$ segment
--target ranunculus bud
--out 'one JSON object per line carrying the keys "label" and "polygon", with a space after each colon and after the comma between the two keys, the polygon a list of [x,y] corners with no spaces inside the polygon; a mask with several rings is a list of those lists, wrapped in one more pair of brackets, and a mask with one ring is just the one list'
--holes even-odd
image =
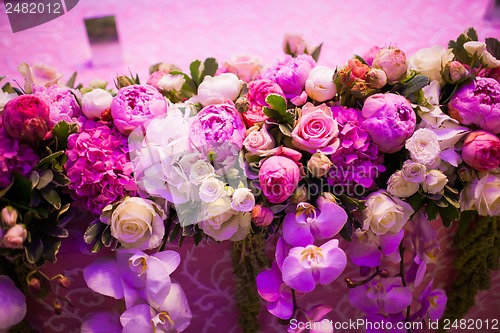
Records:
{"label": "ranunculus bud", "polygon": [[460,62],[456,61],[452,61],[447,63],[443,71],[443,76],[445,81],[449,83],[454,84],[456,83],[465,77],[467,73],[465,67]]}
{"label": "ranunculus bud", "polygon": [[41,288],[41,283],[39,279],[37,278],[32,278],[29,282],[27,286],[28,286],[29,291],[32,293],[36,293],[40,292]]}
{"label": "ranunculus bud", "polygon": [[369,83],[370,87],[372,88],[379,89],[383,87],[387,84],[387,76],[385,72],[383,70],[375,68],[372,68],[367,72],[366,77],[366,82]]}
{"label": "ranunculus bud", "polygon": [[333,81],[334,70],[329,68],[325,66],[317,66],[312,69],[305,83],[305,90],[308,96],[313,99],[319,102],[323,102],[331,99],[335,96],[336,92],[336,87]]}
{"label": "ranunculus bud", "polygon": [[493,134],[483,130],[479,130],[471,133],[465,139],[462,150],[462,158],[467,164],[477,170],[485,171],[494,169],[500,166],[500,138]]}
{"label": "ranunculus bud", "polygon": [[330,169],[332,165],[331,161],[327,156],[320,152],[313,154],[309,161],[308,162],[307,167],[309,172],[315,177],[320,178],[326,175],[326,174]]}
{"label": "ranunculus bud", "polygon": [[405,53],[401,50],[397,48],[387,48],[380,50],[373,62],[373,67],[381,69],[386,73],[388,82],[393,83],[397,82],[405,77],[408,68],[408,64],[407,59]]}
{"label": "ranunculus bud", "polygon": [[87,118],[92,119],[100,118],[102,114],[105,110],[110,108],[113,98],[111,94],[105,90],[101,89],[95,89],[83,95],[82,100],[82,110],[84,114]]}
{"label": "ranunculus bud", "polygon": [[263,227],[270,225],[272,223],[274,216],[270,208],[258,204],[253,207],[252,212],[252,221],[256,226]]}
{"label": "ranunculus bud", "polygon": [[43,139],[49,130],[49,120],[50,110],[46,103],[38,97],[31,95],[21,95],[7,102],[2,113],[2,119],[3,125],[8,134],[13,138],[27,143],[33,145],[37,145],[40,140]]}
{"label": "ranunculus bud", "polygon": [[17,249],[21,249],[23,248],[23,244],[26,239],[27,235],[27,230],[26,230],[24,225],[18,224],[16,224],[8,230],[3,239],[3,245],[7,248]]}
{"label": "ranunculus bud", "polygon": [[16,224],[18,217],[18,210],[11,206],[7,206],[2,209],[1,214],[1,219],[4,225],[11,227],[12,227]]}

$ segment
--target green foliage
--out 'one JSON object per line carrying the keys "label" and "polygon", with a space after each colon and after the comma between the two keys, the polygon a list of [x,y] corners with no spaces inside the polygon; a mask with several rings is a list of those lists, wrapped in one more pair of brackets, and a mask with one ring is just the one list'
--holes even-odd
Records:
{"label": "green foliage", "polygon": [[457,276],[447,292],[448,298],[447,307],[443,318],[447,318],[452,320],[462,318],[475,303],[475,297],[479,290],[487,290],[490,286],[490,272],[494,270],[498,269],[500,258],[500,222],[498,217],[479,217],[476,212],[471,211],[462,215],[459,224],[459,232],[456,233],[454,240],[454,245],[458,252],[456,257],[453,262],[453,266],[456,270]]}
{"label": "green foliage", "polygon": [[474,41],[478,41],[478,37],[477,33],[474,28],[471,27],[466,31],[459,36],[456,41],[451,39],[448,44],[448,47],[452,49],[453,54],[455,55],[456,60],[460,61],[461,63],[465,64],[474,65],[471,67],[476,67],[479,63],[479,59],[473,59],[468,53],[463,46],[467,42]]}
{"label": "green foliage", "polygon": [[270,262],[265,253],[265,248],[266,242],[263,234],[259,233],[255,234],[250,234],[243,241],[233,242],[233,250],[232,257],[236,290],[236,298],[237,306],[240,312],[239,324],[245,333],[255,333],[259,332],[259,326],[257,317],[259,313],[260,304],[260,300],[255,283],[257,275],[266,268],[270,266]]}
{"label": "green foliage", "polygon": [[394,86],[391,90],[392,93],[397,93],[405,97],[413,103],[416,103],[418,99],[417,93],[424,87],[428,85],[430,81],[428,77],[420,74],[415,75],[411,75],[399,83]]}
{"label": "green foliage", "polygon": [[487,48],[487,51],[493,55],[496,59],[500,59],[500,42],[495,38],[486,38],[485,40]]}
{"label": "green foliage", "polygon": [[323,44],[322,42],[318,47],[316,47],[314,51],[311,53],[311,57],[316,61],[318,61],[321,51]]}
{"label": "green foliage", "polygon": [[[263,111],[266,116],[280,124],[286,125],[293,126],[295,119],[295,114],[292,110],[287,110],[287,104],[285,99],[281,95],[275,94],[269,94],[266,98],[266,102],[270,107],[264,107]],[[286,135],[284,131],[285,136]]]}

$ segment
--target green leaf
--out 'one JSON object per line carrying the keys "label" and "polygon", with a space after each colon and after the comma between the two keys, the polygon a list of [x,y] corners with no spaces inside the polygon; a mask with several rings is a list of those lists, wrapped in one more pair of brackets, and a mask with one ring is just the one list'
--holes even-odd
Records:
{"label": "green leaf", "polygon": [[32,190],[32,183],[30,179],[17,173],[14,173],[14,182],[9,192],[9,198],[11,194],[15,194],[15,204],[30,203],[30,197]]}
{"label": "green leaf", "polygon": [[449,203],[455,207],[455,208],[460,209],[460,204],[457,199],[452,198],[449,196],[445,194],[443,196]]}
{"label": "green leaf", "polygon": [[354,55],[354,59],[355,59],[359,60],[362,64],[367,65],[369,64],[362,58],[362,57],[358,55]]}
{"label": "green leaf", "polygon": [[218,68],[218,64],[215,58],[207,58],[204,62],[203,69],[202,73],[201,73],[199,81],[200,83],[203,81],[204,77],[208,75],[213,76],[215,75]]}
{"label": "green leaf", "polygon": [[75,83],[77,75],[77,74],[76,70],[71,76],[68,81],[67,80],[66,86],[70,88],[74,88]]}
{"label": "green leaf", "polygon": [[39,237],[35,235],[31,235],[31,239],[27,242],[26,242],[24,247],[25,253],[26,258],[29,263],[34,264],[40,260],[43,254],[43,245],[42,241]]}
{"label": "green leaf", "polygon": [[289,125],[281,124],[279,124],[279,128],[282,133],[286,136],[291,137],[292,130]]}
{"label": "green leaf", "polygon": [[426,207],[426,213],[429,220],[430,221],[432,221],[436,219],[438,214],[438,207],[434,201],[429,201]]}
{"label": "green leaf", "polygon": [[66,238],[69,236],[69,232],[65,229],[61,228],[58,226],[53,226],[47,225],[49,226],[44,226],[42,229],[44,235],[53,236],[51,237],[60,238]]}
{"label": "green leaf", "polygon": [[478,41],[478,35],[476,31],[473,27],[469,27],[467,31],[464,33],[473,41]]}
{"label": "green leaf", "polygon": [[58,186],[64,187],[70,184],[71,182],[69,178],[67,176],[60,172],[53,172],[53,178],[52,182]]}
{"label": "green leaf", "polygon": [[0,190],[0,198],[4,196],[10,189],[12,186],[14,182],[15,181],[11,181],[11,182],[8,186],[3,189]]}
{"label": "green leaf", "polygon": [[403,85],[403,88],[401,92],[401,95],[407,98],[411,95],[415,93],[419,90],[428,85],[430,81],[429,78],[423,75],[416,75],[416,76],[412,78],[409,82]]}
{"label": "green leaf", "polygon": [[190,69],[191,77],[197,87],[200,83],[200,69],[201,61],[199,60],[194,60],[190,65]]}
{"label": "green leaf", "polygon": [[408,198],[408,202],[415,212],[417,212],[422,206],[425,199],[425,196],[417,192],[418,193],[416,193]]}
{"label": "green leaf", "polygon": [[47,237],[42,239],[43,243],[43,255],[45,259],[52,263],[56,263],[57,261],[57,254],[59,251],[61,244],[61,243],[60,239],[53,237]]}
{"label": "green leaf", "polygon": [[271,108],[277,111],[281,114],[285,113],[287,110],[287,105],[286,101],[281,95],[275,94],[269,94],[266,98],[266,102],[269,106]]}
{"label": "green leaf", "polygon": [[51,170],[47,169],[48,170],[43,170],[39,175],[39,180],[36,186],[37,189],[42,189],[52,182],[53,178],[53,174]]}
{"label": "green leaf", "polygon": [[67,146],[67,142],[69,135],[73,133],[74,129],[67,122],[63,121],[61,121],[55,125],[52,131],[52,133],[57,143],[57,148],[60,150],[65,149]]}
{"label": "green leaf", "polygon": [[[448,45],[452,50],[453,54],[454,54],[456,59],[462,63],[467,64],[471,64],[473,59],[468,53],[463,46],[466,42],[473,41],[477,41],[478,39],[477,33],[473,28],[469,28],[466,32],[462,33],[457,39],[456,41],[450,41]],[[479,62],[475,61],[474,65]]]}
{"label": "green leaf", "polygon": [[107,225],[99,221],[97,221],[91,224],[90,224],[84,234],[84,241],[88,244],[90,244],[100,236],[107,226]]}
{"label": "green leaf", "polygon": [[37,165],[34,167],[37,169],[43,169],[50,165],[52,161],[64,154],[64,151],[58,151],[46,157],[39,161]]}
{"label": "green leaf", "polygon": [[492,54],[496,59],[500,60],[500,41],[499,41],[495,38],[486,38],[485,43],[486,41],[486,47],[488,52]]}
{"label": "green leaf", "polygon": [[312,53],[311,56],[315,61],[318,61],[321,51],[323,44],[322,42]]}
{"label": "green leaf", "polygon": [[443,224],[446,227],[451,227],[452,223],[460,218],[460,214],[459,210],[452,205],[448,205],[447,207],[438,207],[439,215],[441,216]]}
{"label": "green leaf", "polygon": [[53,189],[44,189],[42,190],[41,191],[42,195],[55,209],[59,210],[61,207],[61,200],[57,192]]}
{"label": "green leaf", "polygon": [[111,228],[108,226],[107,226],[102,233],[101,237],[101,241],[105,247],[109,247],[114,240],[114,237],[112,237],[111,232]]}
{"label": "green leaf", "polygon": [[477,211],[473,210],[469,210],[461,212],[459,221],[458,234],[462,237],[465,235],[469,227],[469,226],[477,215]]}

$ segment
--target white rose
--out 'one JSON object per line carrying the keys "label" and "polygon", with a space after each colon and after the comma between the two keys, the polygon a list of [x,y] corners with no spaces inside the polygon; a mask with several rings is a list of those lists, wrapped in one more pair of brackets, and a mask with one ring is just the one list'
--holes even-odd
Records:
{"label": "white rose", "polygon": [[249,82],[254,79],[258,76],[260,72],[262,67],[260,58],[258,57],[246,55],[242,55],[231,58],[231,60],[225,63],[223,69],[228,72],[236,74],[240,79],[246,82]]}
{"label": "white rose", "polygon": [[445,174],[438,170],[430,170],[427,174],[427,175],[422,185],[424,192],[432,194],[437,194],[441,192],[444,188],[444,187],[448,182],[448,180]]}
{"label": "white rose", "polygon": [[137,197],[126,197],[114,210],[109,221],[112,236],[119,240],[122,246],[126,248],[133,248],[143,250],[157,248],[161,243],[165,233],[164,220],[166,217],[164,212],[157,204],[150,200]]}
{"label": "white rose", "polygon": [[166,74],[158,81],[158,87],[163,90],[166,91],[172,91],[170,90],[180,91],[182,87],[185,82],[184,76],[179,74],[180,75],[176,75]]}
{"label": "white rose", "polygon": [[433,46],[435,47],[421,49],[414,54],[409,60],[410,68],[415,70],[428,77],[431,81],[436,80],[443,84],[441,76],[441,71],[447,63],[453,59],[453,54],[448,50],[441,46]]}
{"label": "white rose", "polygon": [[383,190],[371,193],[366,199],[366,208],[363,212],[363,231],[370,230],[377,235],[383,235],[387,233],[396,234],[401,230],[414,212],[411,206],[407,203],[397,198],[390,197],[388,193]]}
{"label": "white rose", "polygon": [[242,86],[242,82],[234,73],[226,73],[213,77],[205,75],[203,82],[199,85],[197,99],[203,106],[222,103],[229,100],[234,101],[236,100],[240,92]]}
{"label": "white rose", "polygon": [[416,193],[419,188],[419,184],[406,180],[402,175],[401,171],[395,173],[389,178],[388,183],[387,191],[392,195],[402,198],[406,198]]}
{"label": "white rose", "polygon": [[214,202],[220,198],[224,190],[224,183],[216,178],[211,178],[204,180],[199,189],[199,196],[202,201],[207,202]]}
{"label": "white rose", "polygon": [[426,176],[426,166],[420,163],[409,160],[405,161],[402,167],[401,174],[402,172],[402,177],[408,181],[418,184],[420,184],[425,180]]}
{"label": "white rose", "polygon": [[250,189],[246,188],[237,188],[234,192],[232,196],[232,201],[231,205],[234,210],[240,212],[248,212],[252,211],[252,210],[255,205],[255,198],[253,194]]}
{"label": "white rose", "polygon": [[413,133],[412,137],[407,140],[405,146],[410,153],[412,159],[427,166],[435,164],[439,157],[441,151],[437,136],[434,132],[429,129],[422,128],[424,129],[419,129]]}
{"label": "white rose", "polygon": [[496,59],[492,54],[487,51],[484,51],[481,57],[481,62],[488,68],[495,68],[500,67],[500,60]]}
{"label": "white rose", "polygon": [[500,215],[500,175],[496,174],[484,173],[480,179],[476,178],[463,189],[460,196],[461,209],[462,211],[467,210],[476,209],[481,216],[496,216]]}
{"label": "white rose", "polygon": [[235,241],[243,240],[248,234],[251,228],[251,213],[238,213],[231,209],[231,203],[228,197],[222,197],[212,203],[208,203],[205,207],[203,214],[206,218],[198,224],[204,233],[218,241],[228,240]]}
{"label": "white rose", "polygon": [[464,48],[471,57],[475,55],[480,58],[481,62],[488,68],[495,68],[500,66],[500,61],[495,58],[487,49],[486,43],[482,42],[474,41],[470,41],[463,44]]}
{"label": "white rose", "polygon": [[198,160],[191,166],[189,176],[190,181],[194,184],[197,185],[201,184],[204,181],[210,178],[215,176],[215,170],[213,166],[209,163],[203,160]]}
{"label": "white rose", "polygon": [[323,102],[327,100],[331,99],[335,96],[336,92],[336,87],[333,81],[334,70],[329,68],[325,66],[317,66],[311,70],[305,84],[305,90],[308,96],[313,99],[319,102]]}
{"label": "white rose", "polygon": [[100,118],[102,113],[105,109],[110,108],[111,104],[113,98],[111,94],[105,90],[101,89],[95,89],[83,95],[82,100],[82,111],[87,118],[91,119]]}

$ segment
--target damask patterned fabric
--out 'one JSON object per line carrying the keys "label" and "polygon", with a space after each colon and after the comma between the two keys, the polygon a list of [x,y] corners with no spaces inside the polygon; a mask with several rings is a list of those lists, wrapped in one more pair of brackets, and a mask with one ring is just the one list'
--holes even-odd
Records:
{"label": "damask patterned fabric", "polygon": [[[318,43],[325,42],[319,63],[331,67],[344,64],[354,53],[362,54],[374,46],[396,45],[410,55],[420,48],[446,44],[469,26],[476,27],[481,40],[487,37],[500,37],[500,27],[483,19],[489,0],[374,1],[370,0],[336,1],[264,1],[260,0],[240,2],[230,0],[190,1],[157,0],[139,1],[109,0],[82,0],[72,11],[45,25],[15,34],[11,33],[6,15],[0,12],[0,75],[8,75],[22,81],[16,69],[21,62],[44,63],[55,66],[68,77],[75,70],[79,70],[79,81],[86,82],[96,77],[111,81],[117,73],[128,74],[128,69],[139,74],[145,82],[149,65],[162,61],[176,64],[185,69],[192,60],[212,56],[223,61],[244,53],[260,56],[264,64],[271,65],[281,53],[281,40],[285,32],[303,33],[306,38]],[[186,292],[193,314],[192,324],[186,332],[206,333],[219,332],[240,333],[232,280],[231,243],[204,243],[196,248],[188,239],[179,251],[182,259],[181,266],[173,275],[173,279],[180,283]],[[31,298],[28,309],[29,319],[42,332],[77,333],[84,317],[93,311],[110,310],[122,311],[120,303],[95,293],[86,288],[82,275],[83,268],[95,259],[81,238],[88,221],[74,221],[71,230],[71,238],[64,242],[57,264],[47,267],[47,273],[63,273],[72,280],[72,287],[66,294],[75,306],[63,305],[63,315],[55,316],[50,305]],[[121,44],[122,61],[112,66],[91,67],[88,63],[92,58],[83,23],[83,18],[109,14],[116,15]],[[319,288],[305,299],[311,306],[323,300],[335,309],[326,317],[338,322],[362,316],[349,303],[343,278],[359,276],[358,269],[351,264],[341,277],[330,286]],[[478,295],[475,307],[468,313],[467,318],[500,319],[500,270],[492,275],[491,289]],[[435,287],[442,288],[454,278],[450,275],[451,231],[438,226],[440,222],[433,222],[437,226],[442,249],[440,260],[434,269],[428,271],[435,276]],[[263,307],[260,316],[262,332],[269,333],[286,331]]]}

